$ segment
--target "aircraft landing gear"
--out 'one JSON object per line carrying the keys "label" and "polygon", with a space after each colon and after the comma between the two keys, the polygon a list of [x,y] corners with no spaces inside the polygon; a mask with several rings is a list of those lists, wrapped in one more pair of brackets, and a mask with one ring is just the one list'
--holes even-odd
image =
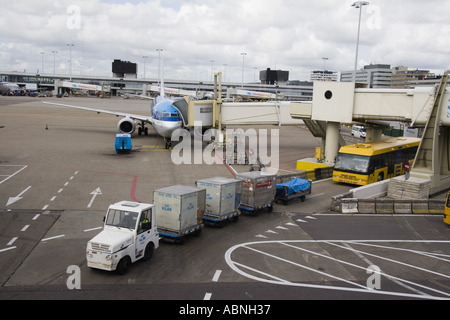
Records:
{"label": "aircraft landing gear", "polygon": [[148,127],[145,127],[144,123],[140,124],[140,125],[138,129],[138,135],[141,135],[143,133],[146,135],[144,136],[148,136]]}
{"label": "aircraft landing gear", "polygon": [[165,149],[170,149],[172,147],[171,142],[171,140],[166,138],[164,139],[165,141]]}

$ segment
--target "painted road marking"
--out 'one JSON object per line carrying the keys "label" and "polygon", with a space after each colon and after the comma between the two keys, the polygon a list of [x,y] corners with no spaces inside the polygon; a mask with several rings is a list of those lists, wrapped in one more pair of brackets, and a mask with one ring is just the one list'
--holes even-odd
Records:
{"label": "painted road marking", "polygon": [[0,185],[1,184],[6,181],[8,180],[25,169],[29,166],[20,166],[10,165],[6,165],[1,167],[22,167],[21,169],[17,171],[13,174],[8,176],[4,180],[0,181]]}
{"label": "painted road marking", "polygon": [[65,235],[58,235],[60,236],[56,236],[47,238],[41,240],[41,242],[43,242],[56,239],[59,238],[65,237]]}
{"label": "painted road marking", "polygon": [[9,246],[13,244],[18,238],[19,237],[15,237],[11,239],[7,244],[7,246]]}
{"label": "painted road marking", "polygon": [[103,227],[99,227],[95,228],[84,230],[84,232],[89,232],[101,229],[103,229]]}
{"label": "painted road marking", "polygon": [[12,247],[8,248],[0,250],[0,252],[4,252],[9,250],[16,249],[16,247]]}
{"label": "painted road marking", "polygon": [[206,293],[203,300],[210,300],[212,295],[212,293]]}
{"label": "painted road marking", "polygon": [[33,218],[32,220],[34,221],[38,219],[40,215],[41,214],[36,214]]}
{"label": "painted road marking", "polygon": [[93,196],[87,207],[87,208],[91,208],[92,205],[95,199],[98,195],[102,195],[102,192],[100,188],[97,188],[97,189],[90,193],[92,196],[93,194]]}
{"label": "painted road marking", "polygon": [[30,226],[31,225],[28,225],[24,226],[21,230],[21,232],[23,232],[27,230]]}
{"label": "painted road marking", "polygon": [[[418,245],[422,243],[431,244],[435,243],[449,245],[450,241],[425,240],[421,241],[405,240],[361,240],[355,241],[329,240],[286,240],[284,241],[268,241],[244,243],[230,248],[225,255],[225,259],[230,268],[245,277],[258,281],[274,284],[310,288],[386,295],[407,298],[432,299],[449,299],[450,293],[404,279],[388,274],[386,268],[391,268],[393,274],[397,271],[395,264],[399,264],[406,268],[430,274],[434,277],[450,279],[450,272],[444,273],[438,264],[436,271],[424,266],[435,266],[435,263],[425,263],[420,266],[410,263],[404,261],[398,261],[384,257],[377,250],[377,255],[352,248],[359,245],[365,246],[380,247],[386,250],[386,256],[392,256],[392,250],[400,250],[420,255],[426,259],[443,260],[446,264],[448,255],[436,255],[431,252],[418,251],[413,249],[404,248],[405,244]],[[363,270],[367,270],[367,264],[369,260],[362,261],[363,266],[335,258],[331,255],[321,253],[324,244],[346,249],[364,256],[371,256],[388,262],[380,274],[402,286],[403,290],[393,291],[372,290],[358,282],[346,280],[335,275],[308,267],[304,262],[292,261],[279,256],[278,253],[272,254],[265,252],[269,243],[273,253],[273,244],[290,247],[294,250],[300,250],[324,259],[332,260],[339,264],[351,266]],[[286,263],[305,270],[348,284],[344,287],[340,286],[315,285],[309,282],[303,283],[295,278],[290,281],[280,278],[281,274],[274,275],[248,266],[249,262],[241,260],[236,262],[230,258],[235,250],[250,250],[280,263]],[[310,244],[319,244],[317,251],[311,249]],[[411,290],[412,293],[404,292],[405,288]],[[301,244],[306,244],[309,249],[303,248]],[[289,277],[295,277],[295,273],[290,273]],[[418,261],[412,256],[410,261]],[[351,248],[344,244],[352,244]],[[394,247],[397,243],[401,248]],[[281,269],[273,268],[274,272]],[[382,245],[387,243],[391,246]],[[263,268],[261,265],[258,269]]]}
{"label": "painted road marking", "polygon": [[217,282],[222,272],[222,270],[217,270],[215,273],[215,274],[212,280],[213,282]]}
{"label": "painted road marking", "polygon": [[11,197],[9,198],[6,206],[10,206],[9,205],[14,203],[22,199],[22,197],[20,197],[32,187],[30,186],[24,190],[18,195],[15,197]]}

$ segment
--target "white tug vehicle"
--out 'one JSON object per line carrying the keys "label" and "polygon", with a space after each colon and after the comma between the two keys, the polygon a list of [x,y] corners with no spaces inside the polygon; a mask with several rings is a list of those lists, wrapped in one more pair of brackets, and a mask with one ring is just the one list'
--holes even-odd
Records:
{"label": "white tug vehicle", "polygon": [[156,223],[156,214],[154,205],[127,201],[123,201],[110,206],[104,221],[104,230],[94,238],[88,242],[86,255],[88,267],[98,269],[109,271],[116,271],[121,274],[126,274],[130,265],[138,260],[143,259],[146,261],[152,259],[153,251],[159,247],[159,234]]}

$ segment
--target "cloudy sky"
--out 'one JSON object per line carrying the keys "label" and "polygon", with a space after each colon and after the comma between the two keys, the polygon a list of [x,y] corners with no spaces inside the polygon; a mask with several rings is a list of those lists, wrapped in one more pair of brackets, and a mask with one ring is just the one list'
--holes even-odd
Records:
{"label": "cloudy sky", "polygon": [[[267,68],[289,70],[291,80],[309,80],[310,71],[324,68],[324,57],[328,58],[325,68],[334,71],[352,70],[354,67],[359,11],[352,6],[352,0],[184,0],[0,0],[0,71],[42,72],[42,59],[44,59],[44,72],[53,74],[55,64],[56,74],[69,74],[69,44],[74,44],[72,50],[73,74],[111,76],[111,61],[118,59],[139,63],[139,78],[143,78],[145,61],[146,78],[156,78],[158,71],[158,48],[163,49],[166,79],[211,80],[211,70],[226,72],[226,81],[241,82],[243,59],[241,53],[245,53],[245,83],[259,79],[259,71]],[[358,62],[359,69],[370,62],[430,70],[438,74],[450,68],[450,20],[447,16],[450,11],[450,0],[369,0],[370,4],[362,9],[360,52]]]}

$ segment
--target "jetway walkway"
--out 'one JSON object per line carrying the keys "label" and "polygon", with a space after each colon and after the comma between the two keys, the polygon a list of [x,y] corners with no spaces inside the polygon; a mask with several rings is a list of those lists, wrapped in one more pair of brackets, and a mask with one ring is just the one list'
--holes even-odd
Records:
{"label": "jetway walkway", "polygon": [[432,180],[432,194],[450,188],[450,89],[447,89],[448,73],[447,71],[440,84],[434,87],[410,89],[368,89],[367,85],[339,82],[314,82],[313,102],[293,102],[279,101],[260,103],[222,103],[221,91],[220,73],[215,75],[216,84],[215,99],[207,101],[192,101],[189,97],[179,102],[186,126],[194,126],[194,121],[202,120],[204,127],[212,127],[221,130],[228,125],[297,125],[306,123],[313,133],[324,138],[325,152],[324,157],[325,162],[333,163],[342,142],[339,132],[339,124],[360,123],[367,127],[367,141],[380,140],[383,128],[389,125],[391,121],[407,122],[412,127],[425,127],[424,137],[410,175]]}

